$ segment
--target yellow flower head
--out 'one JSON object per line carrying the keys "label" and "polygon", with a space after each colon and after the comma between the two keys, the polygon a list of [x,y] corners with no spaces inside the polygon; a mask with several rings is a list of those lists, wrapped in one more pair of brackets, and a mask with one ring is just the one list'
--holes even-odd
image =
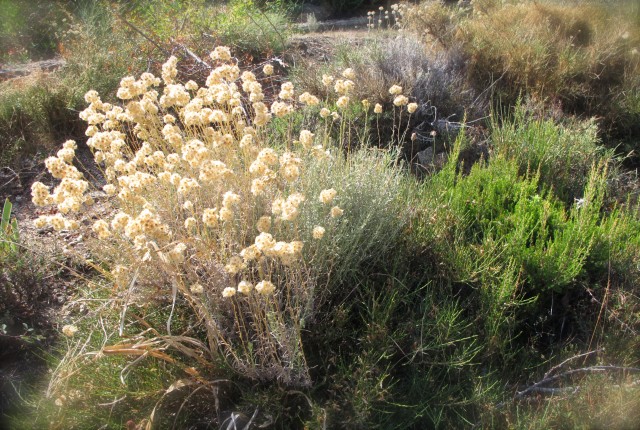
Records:
{"label": "yellow flower head", "polygon": [[65,325],[64,327],[63,325],[62,332],[63,334],[68,337],[72,337],[78,332],[78,328],[74,325]]}
{"label": "yellow flower head", "polygon": [[337,107],[341,109],[345,109],[348,105],[350,100],[348,96],[342,96],[340,97],[339,97],[336,103]]}
{"label": "yellow flower head", "polygon": [[271,228],[271,222],[272,224],[271,217],[269,216],[262,216],[258,221],[256,225],[257,228],[259,232],[264,233],[268,233]]}
{"label": "yellow flower head", "polygon": [[393,103],[395,106],[403,106],[408,104],[408,99],[406,96],[402,95],[398,95],[394,100]]}
{"label": "yellow flower head", "polygon": [[337,206],[335,206],[331,209],[330,214],[332,218],[337,218],[342,216],[344,212],[342,209]]}
{"label": "yellow flower head", "polygon": [[322,82],[324,86],[328,87],[332,84],[334,79],[333,76],[323,74],[322,78]]}
{"label": "yellow flower head", "polygon": [[109,230],[109,226],[106,221],[102,220],[99,220],[94,223],[92,228],[95,233],[97,234],[99,239],[105,239],[111,236],[111,232]]}
{"label": "yellow flower head", "polygon": [[353,69],[352,68],[348,68],[343,71],[342,76],[346,78],[351,80],[355,78],[355,73]]}
{"label": "yellow flower head", "polygon": [[249,282],[245,280],[244,280],[240,282],[239,282],[237,287],[237,291],[242,294],[247,295],[252,291],[253,287],[253,285]]}
{"label": "yellow flower head", "polygon": [[196,218],[192,217],[189,217],[185,219],[184,224],[185,229],[190,230],[194,229],[197,225],[197,221]]}
{"label": "yellow flower head", "polygon": [[229,298],[235,296],[236,292],[236,289],[232,287],[227,287],[223,290],[222,295],[225,298]]}
{"label": "yellow flower head", "polygon": [[319,201],[325,204],[327,204],[331,203],[337,194],[337,192],[335,189],[331,188],[332,189],[326,189],[320,192]]}
{"label": "yellow flower head", "polygon": [[322,239],[325,233],[325,229],[324,228],[320,226],[316,226],[313,230],[313,238],[317,240]]}
{"label": "yellow flower head", "polygon": [[231,60],[231,53],[229,47],[223,46],[218,46],[210,53],[210,57],[214,60],[217,60],[225,62]]}
{"label": "yellow flower head", "polygon": [[275,246],[276,242],[271,234],[265,232],[261,232],[255,239],[255,245],[260,251],[264,252],[269,251]]}
{"label": "yellow flower head", "polygon": [[389,88],[389,93],[392,95],[398,95],[402,93],[402,87],[398,85],[394,85]]}
{"label": "yellow flower head", "polygon": [[216,208],[208,208],[203,211],[202,218],[203,223],[209,227],[216,227],[218,224],[218,209]]}
{"label": "yellow flower head", "polygon": [[275,285],[269,281],[262,281],[257,284],[256,283],[255,289],[257,293],[264,295],[268,295],[272,294],[275,290]]}

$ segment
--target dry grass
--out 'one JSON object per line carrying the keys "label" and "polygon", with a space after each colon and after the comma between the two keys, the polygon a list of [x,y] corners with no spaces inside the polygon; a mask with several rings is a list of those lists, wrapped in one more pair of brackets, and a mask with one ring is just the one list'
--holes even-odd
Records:
{"label": "dry grass", "polygon": [[640,56],[638,52],[640,33],[636,24],[637,8],[630,2],[620,4],[616,7],[596,2],[573,3],[543,2],[474,2],[469,10],[451,7],[433,0],[416,7],[408,12],[408,26],[449,52],[460,52],[465,60],[461,65],[468,81],[477,89],[494,88],[497,98],[504,104],[511,104],[520,96],[527,94],[552,103],[559,102],[565,112],[602,117],[603,130],[619,134],[637,129],[632,123],[640,114],[636,107],[638,78],[640,71]]}

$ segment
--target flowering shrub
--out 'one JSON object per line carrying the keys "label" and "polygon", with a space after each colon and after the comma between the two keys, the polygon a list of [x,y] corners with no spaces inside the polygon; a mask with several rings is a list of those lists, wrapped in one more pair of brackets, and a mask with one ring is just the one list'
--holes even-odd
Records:
{"label": "flowering shrub", "polygon": [[[145,72],[139,78],[123,77],[117,94],[124,106],[103,103],[95,90],[84,95],[89,106],[79,116],[89,124],[86,133],[97,164],[102,166],[107,183],[102,189],[114,206],[111,217],[94,222],[93,231],[100,241],[101,254],[111,266],[110,275],[118,291],[126,291],[128,300],[142,300],[157,296],[184,299],[201,320],[206,330],[208,346],[196,339],[171,336],[171,320],[167,321],[167,344],[194,358],[203,350],[212,357],[224,358],[240,374],[262,380],[278,379],[289,385],[307,385],[310,381],[299,334],[305,322],[312,320],[321,299],[329,296],[315,287],[319,273],[312,263],[319,247],[309,243],[327,240],[338,227],[345,213],[338,190],[329,187],[308,195],[310,181],[304,179],[307,166],[330,165],[329,141],[305,129],[288,133],[290,140],[275,143],[269,133],[269,124],[274,117],[285,119],[297,109],[312,109],[321,102],[308,92],[300,95],[296,104],[294,85],[283,82],[277,100],[267,106],[258,77],[250,71],[241,71],[227,47],[218,47],[210,54],[215,65],[202,88],[194,80],[184,84],[177,82],[177,59],[172,57],[162,66],[162,79]],[[69,140],[55,156],[46,160],[47,169],[61,182],[52,192],[41,182],[32,186],[33,202],[38,205],[56,205],[59,213],[38,218],[36,226],[52,225],[55,230],[78,228],[78,222],[67,215],[94,203],[88,192],[90,184],[72,163],[77,145]],[[345,109],[350,102],[348,95],[354,86],[352,72],[347,69],[335,83],[338,109]],[[324,107],[320,114],[326,123],[334,122],[340,115]],[[398,106],[408,104],[399,86],[392,92],[402,99]],[[317,221],[310,225],[301,221],[306,211]],[[267,66],[262,72],[268,76],[274,70]],[[326,76],[328,86],[334,78]]]}

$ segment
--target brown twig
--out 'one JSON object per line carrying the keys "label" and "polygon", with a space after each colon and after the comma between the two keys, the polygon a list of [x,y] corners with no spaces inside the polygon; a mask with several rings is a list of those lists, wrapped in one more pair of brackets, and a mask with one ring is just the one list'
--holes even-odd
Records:
{"label": "brown twig", "polygon": [[9,167],[6,166],[2,168],[8,170],[13,174],[13,175],[9,181],[1,185],[0,184],[0,189],[3,189],[12,182],[17,179],[19,179],[19,174]]}
{"label": "brown twig", "polygon": [[199,65],[209,70],[213,68],[212,66],[207,63],[198,56],[192,51],[184,45],[176,42],[174,42],[175,45],[179,47],[188,55]]}
{"label": "brown twig", "polygon": [[557,365],[553,367],[544,374],[543,378],[547,378],[551,376],[553,373],[561,368],[569,362],[575,359],[576,359],[589,356],[603,351],[605,349],[600,349],[591,351],[581,354],[576,355],[565,360]]}
{"label": "brown twig", "polygon": [[[572,375],[582,373],[599,373],[612,371],[627,372],[640,372],[640,368],[629,367],[608,365],[609,366],[592,366],[583,368],[573,369],[554,376],[547,377],[525,389],[515,394],[515,399],[521,398],[532,392],[550,391],[541,389],[549,387],[544,387],[542,386]],[[575,388],[575,390],[579,389],[579,386]]]}
{"label": "brown twig", "polygon": [[155,46],[165,55],[167,56],[169,55],[169,51],[162,47],[159,43],[148,36],[137,27],[132,24],[119,13],[114,11],[115,16],[118,18],[129,27]]}
{"label": "brown twig", "polygon": [[609,259],[608,266],[608,272],[607,283],[602,301],[600,304],[600,309],[598,315],[589,343],[588,348],[590,348],[596,336],[597,329],[600,323],[603,314],[607,306],[611,284],[611,259]]}

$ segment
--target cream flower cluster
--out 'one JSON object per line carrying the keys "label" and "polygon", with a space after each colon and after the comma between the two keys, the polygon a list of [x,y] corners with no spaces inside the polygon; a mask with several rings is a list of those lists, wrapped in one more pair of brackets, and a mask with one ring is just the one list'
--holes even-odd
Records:
{"label": "cream flower cluster", "polygon": [[[225,298],[248,298],[254,293],[267,296],[278,292],[279,286],[272,267],[296,265],[303,257],[304,243],[298,238],[309,237],[318,240],[329,234],[329,227],[315,226],[310,233],[301,232],[298,223],[306,198],[299,190],[307,159],[314,157],[321,161],[332,156],[309,129],[300,130],[297,141],[287,142],[277,150],[266,145],[268,139],[266,126],[274,117],[284,117],[297,109],[321,104],[320,99],[306,91],[297,96],[293,83],[282,83],[276,101],[266,105],[262,86],[253,72],[240,70],[227,47],[217,47],[209,57],[216,63],[202,87],[192,80],[183,85],[178,78],[178,59],[172,56],[162,67],[161,78],[145,72],[139,79],[124,77],[116,94],[122,102],[120,106],[102,102],[97,92],[89,91],[85,96],[88,106],[80,115],[87,123],[88,144],[108,183],[102,187],[110,203],[118,207],[113,216],[97,219],[91,227],[95,236],[121,248],[131,264],[151,261],[149,268],[182,271],[181,266],[205,258],[205,264],[221,264],[236,286],[222,285],[218,290],[199,275],[189,281],[193,295],[215,290]],[[54,190],[41,183],[32,185],[33,202],[39,205],[57,205],[58,214],[39,218],[37,226],[51,225],[58,231],[77,226],[77,222],[64,219],[63,214],[76,211],[92,202],[87,195],[89,185],[72,163],[77,145],[69,140],[57,154],[46,161],[47,168],[60,182]],[[349,68],[342,73],[342,79],[325,78],[326,85],[333,86],[345,107],[354,88],[355,72]],[[118,285],[125,285],[132,272],[120,264],[111,271]],[[336,195],[335,189],[324,190],[322,202],[329,205]],[[342,216],[342,210],[336,206],[327,211],[327,217]],[[263,75],[273,74],[273,66],[265,65]],[[327,116],[339,118],[338,113],[329,111]]]}
{"label": "cream flower cluster", "polygon": [[71,164],[75,155],[76,145],[74,141],[66,141],[56,157],[50,157],[45,160],[45,165],[53,177],[61,181],[54,189],[53,193],[49,193],[49,187],[39,182],[34,182],[31,187],[32,201],[37,206],[55,205],[59,214],[41,216],[35,220],[36,227],[41,228],[48,225],[59,231],[65,229],[74,229],[78,227],[78,222],[67,219],[62,215],[80,211],[82,207],[93,204],[93,200],[90,196],[85,194],[89,187],[89,183],[83,179],[83,175],[76,167]]}
{"label": "cream flower cluster", "polygon": [[[400,107],[403,106],[407,106],[407,110],[411,115],[417,110],[418,104],[414,102],[409,103],[409,98],[402,94],[403,90],[401,86],[393,84],[388,91],[394,97],[393,102],[394,106]],[[377,113],[382,113],[382,108],[380,105],[376,105],[374,112]]]}
{"label": "cream flower cluster", "polygon": [[319,101],[318,97],[317,97],[313,95],[308,92],[304,92],[299,96],[298,100],[302,103],[312,106],[318,105],[320,101]]}
{"label": "cream flower cluster", "polygon": [[262,232],[255,238],[254,244],[242,250],[240,254],[243,264],[247,264],[258,261],[263,257],[277,259],[284,265],[289,266],[293,264],[300,258],[304,244],[302,241],[294,241],[288,242],[280,241],[276,241],[270,233]]}
{"label": "cream flower cluster", "polygon": [[285,221],[293,221],[298,217],[300,205],[305,201],[304,195],[297,193],[293,193],[285,199],[279,198],[275,199],[272,204],[272,214],[278,216],[278,219]]}
{"label": "cream flower cluster", "polygon": [[335,81],[334,88],[335,92],[340,95],[345,95],[351,93],[354,89],[355,88],[355,84],[352,80],[348,79],[344,80],[343,79],[339,79]]}

